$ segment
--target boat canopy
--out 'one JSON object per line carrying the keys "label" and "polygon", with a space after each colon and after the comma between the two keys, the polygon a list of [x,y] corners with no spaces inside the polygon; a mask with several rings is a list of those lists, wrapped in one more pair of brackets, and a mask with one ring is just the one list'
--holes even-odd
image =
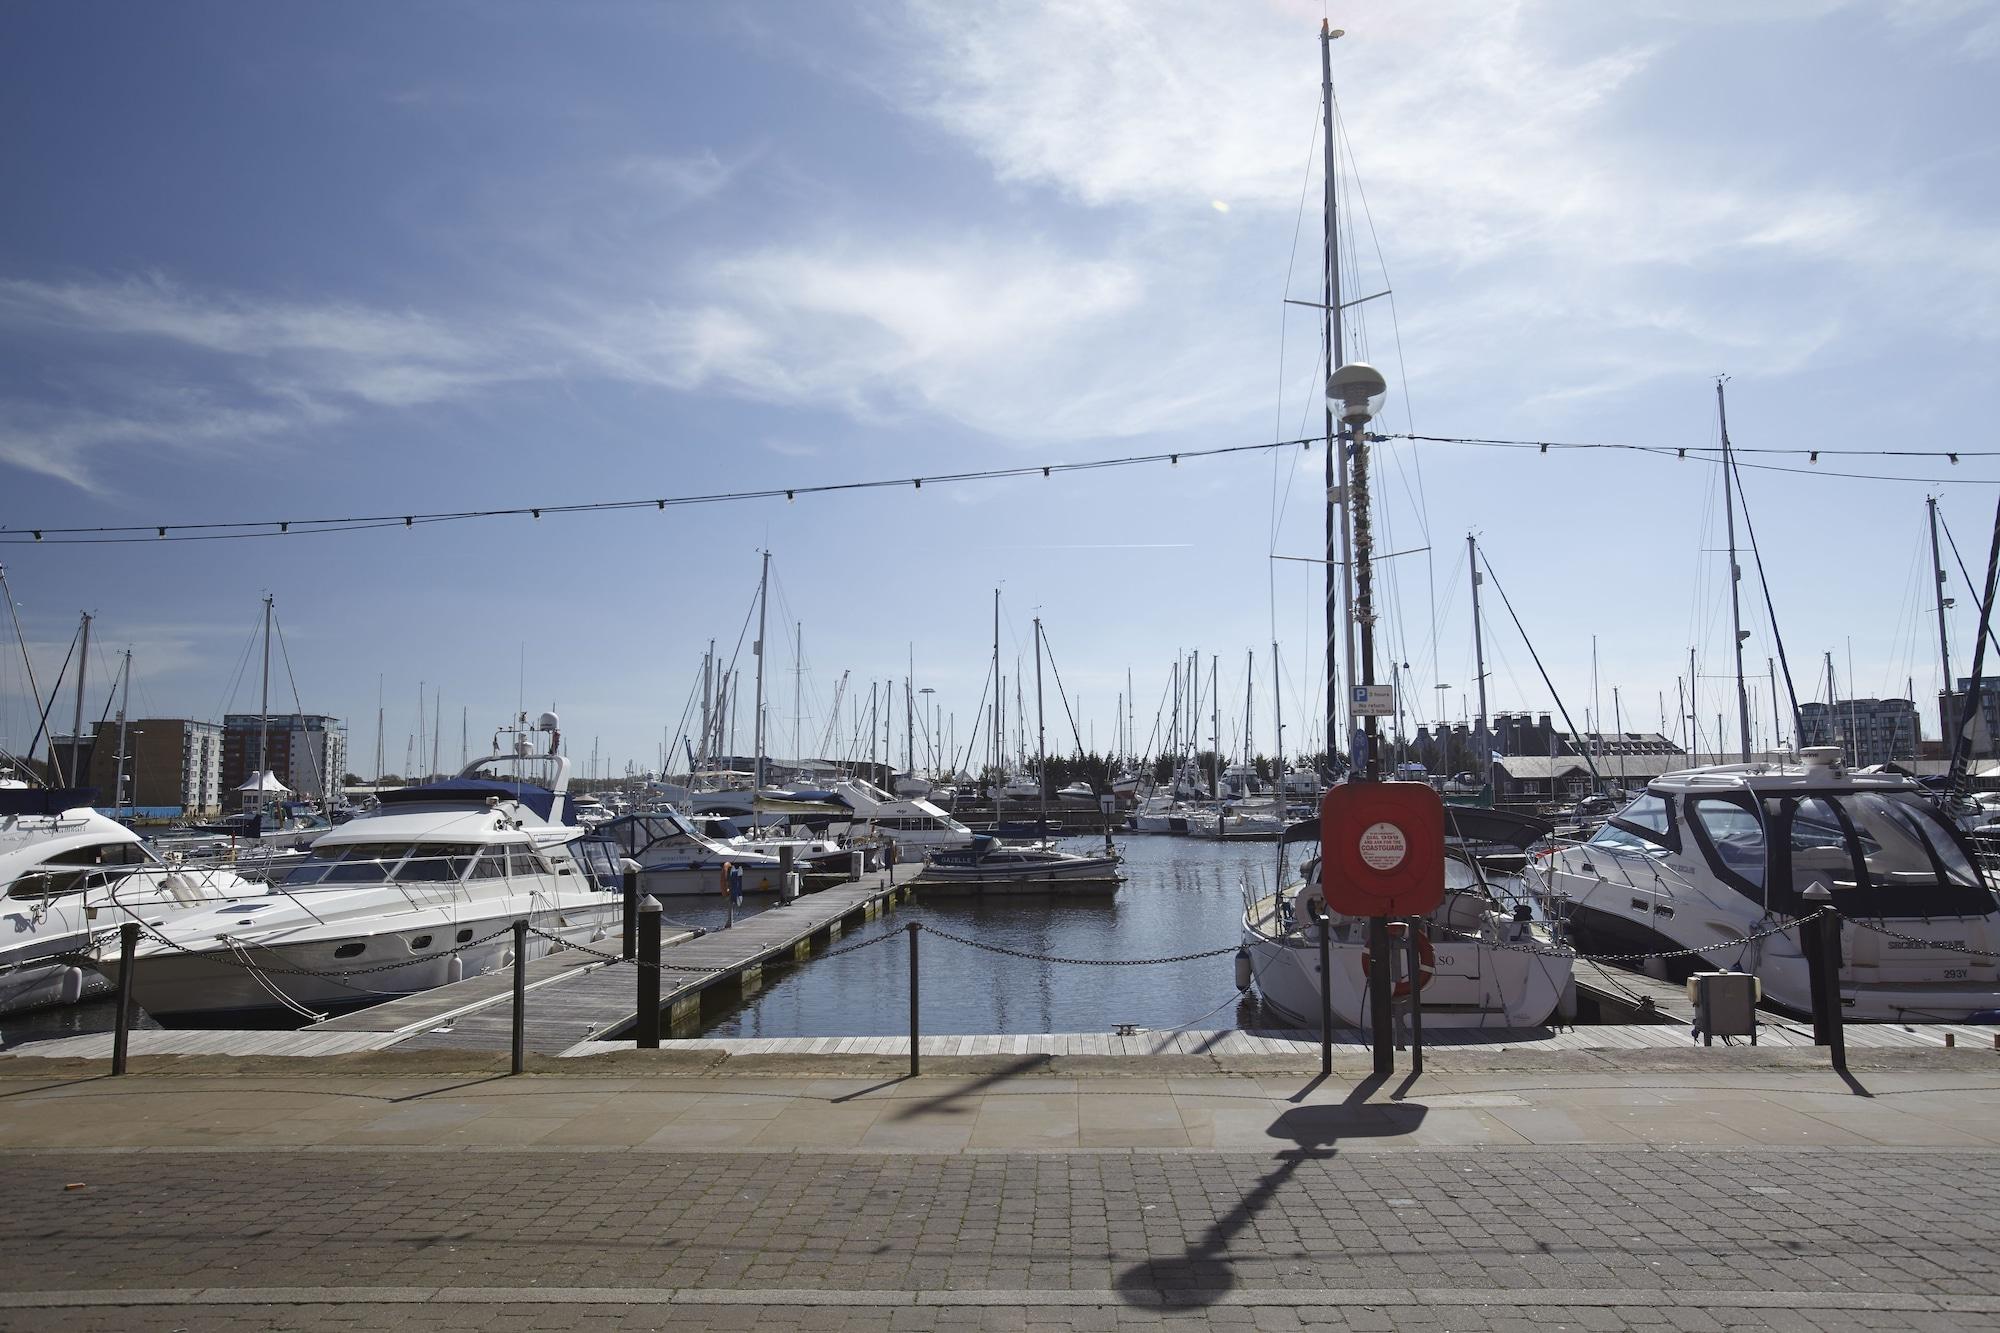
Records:
{"label": "boat canopy", "polygon": [[0,817],[31,815],[60,815],[72,809],[95,806],[99,792],[93,788],[65,788],[0,786]]}
{"label": "boat canopy", "polygon": [[[556,795],[548,788],[525,783],[504,782],[487,779],[458,777],[440,782],[380,791],[376,796],[384,807],[408,804],[435,803],[482,803],[490,796],[519,802],[545,821],[550,819]],[[574,812],[565,808],[564,823],[574,823]]]}

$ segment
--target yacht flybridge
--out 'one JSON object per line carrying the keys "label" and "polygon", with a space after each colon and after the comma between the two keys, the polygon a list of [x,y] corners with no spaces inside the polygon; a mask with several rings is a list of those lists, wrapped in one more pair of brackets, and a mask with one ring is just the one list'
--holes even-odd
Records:
{"label": "yacht flybridge", "polygon": [[[513,750],[475,761],[450,780],[384,793],[380,812],[337,826],[314,843],[311,856],[267,889],[171,910],[138,912],[145,924],[132,981],[138,1003],[155,1017],[213,1019],[226,1015],[283,1010],[302,1016],[374,1003],[503,967],[512,961],[511,922],[530,921],[529,956],[549,953],[548,935],[583,942],[601,939],[618,927],[622,897],[594,878],[578,844],[585,834],[568,803],[569,760],[560,753],[555,715],[545,713],[533,728],[514,728]],[[116,954],[100,958],[99,967],[115,977]],[[533,733],[548,734],[548,750],[536,752]]]}
{"label": "yacht flybridge", "polygon": [[1665,774],[1615,815],[1587,842],[1562,847],[1531,862],[1528,874],[1552,915],[1567,914],[1581,946],[1593,952],[1700,949],[1703,964],[1756,973],[1768,1003],[1800,1014],[1812,1009],[1806,967],[1793,922],[1830,903],[1842,916],[1840,999],[1845,1016],[1854,1020],[1985,1021],[2000,1016],[2000,906],[1964,836],[1910,778],[1847,772],[1836,746],[1803,750],[1800,763],[1726,765]]}

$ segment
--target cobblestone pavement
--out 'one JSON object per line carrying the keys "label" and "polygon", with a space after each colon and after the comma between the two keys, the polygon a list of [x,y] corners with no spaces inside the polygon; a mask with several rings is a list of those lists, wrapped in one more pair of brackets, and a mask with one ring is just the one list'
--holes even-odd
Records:
{"label": "cobblestone pavement", "polygon": [[0,1323],[9,1328],[478,1328],[486,1333],[547,1328],[1012,1328],[1039,1322],[1099,1328],[1191,1318],[1254,1329],[1321,1323],[1360,1328],[2000,1327],[2000,1260],[1991,1241],[2000,1210],[2000,1153],[1978,1150],[1455,1150],[1360,1155],[1308,1142],[1276,1153],[689,1154],[600,1151],[5,1152],[0,1161],[9,1206],[0,1225]]}

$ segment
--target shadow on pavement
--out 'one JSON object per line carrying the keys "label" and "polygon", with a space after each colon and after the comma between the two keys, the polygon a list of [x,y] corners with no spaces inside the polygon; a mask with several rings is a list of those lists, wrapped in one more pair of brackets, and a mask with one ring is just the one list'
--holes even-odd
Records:
{"label": "shadow on pavement", "polygon": [[1341,1141],[1406,1134],[1421,1124],[1429,1108],[1421,1104],[1374,1104],[1369,1101],[1386,1081],[1385,1076],[1373,1075],[1355,1084],[1343,1101],[1336,1105],[1294,1106],[1280,1113],[1265,1132],[1295,1146],[1277,1153],[1278,1163],[1228,1213],[1219,1218],[1186,1253],[1140,1262],[1119,1275],[1116,1286],[1125,1303],[1136,1306],[1203,1307],[1212,1305],[1236,1285],[1228,1250],[1232,1240],[1249,1226],[1305,1163],[1333,1159]]}
{"label": "shadow on pavement", "polygon": [[957,1104],[969,1099],[975,1099],[995,1085],[1006,1083],[1034,1070],[1049,1066],[1053,1057],[1046,1055],[1029,1055],[1011,1060],[1004,1066],[982,1075],[973,1081],[933,1097],[912,1100],[897,1107],[891,1114],[897,1119],[907,1119],[918,1115],[944,1110],[962,1110]]}

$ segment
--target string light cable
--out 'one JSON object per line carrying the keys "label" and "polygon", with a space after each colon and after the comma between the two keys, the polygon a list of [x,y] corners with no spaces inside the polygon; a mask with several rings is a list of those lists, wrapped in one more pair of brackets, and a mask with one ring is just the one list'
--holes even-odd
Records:
{"label": "string light cable", "polygon": [[[969,483],[1128,468],[1312,447],[1323,439],[1310,437],[1129,455],[1100,459],[972,470],[928,475],[577,503],[302,519],[159,523],[70,527],[0,524],[0,545],[129,543],[149,541],[218,541],[399,528],[484,519],[604,513],[785,499],[794,502],[798,497]],[[1834,459],[1873,458],[1942,458],[1956,466],[1961,460],[2000,458],[2000,450],[1886,450],[1732,447],[1730,454],[1805,457],[1810,466],[1796,467],[1737,460],[1737,467],[1857,480],[1979,485],[2000,484],[2000,479],[1920,477],[1839,471],[1815,466],[1822,455]],[[1552,452],[1611,450],[1720,465],[1720,446],[1661,446],[1614,442],[1563,442],[1398,434],[1372,434],[1369,440]]]}

